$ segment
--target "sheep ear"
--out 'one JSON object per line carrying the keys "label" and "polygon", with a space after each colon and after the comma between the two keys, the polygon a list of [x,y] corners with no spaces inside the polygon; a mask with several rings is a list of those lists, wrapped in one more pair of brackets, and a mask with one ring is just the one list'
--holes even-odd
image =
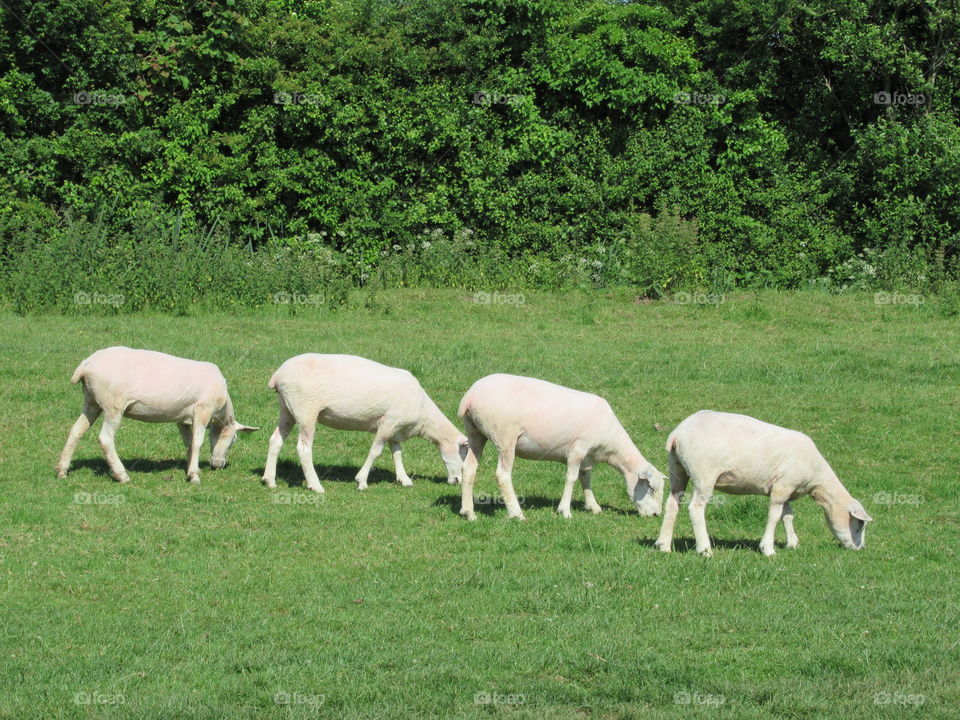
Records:
{"label": "sheep ear", "polygon": [[853,500],[848,509],[851,516],[864,522],[872,521],[872,517],[868,514],[859,501]]}
{"label": "sheep ear", "polygon": [[251,432],[256,431],[260,429],[259,427],[249,426],[244,425],[237,422],[236,427],[237,432]]}

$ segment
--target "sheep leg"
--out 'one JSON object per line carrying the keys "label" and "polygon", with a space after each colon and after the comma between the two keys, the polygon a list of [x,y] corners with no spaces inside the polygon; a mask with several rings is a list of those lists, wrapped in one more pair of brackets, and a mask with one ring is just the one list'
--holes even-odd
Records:
{"label": "sheep leg", "polygon": [[499,448],[499,455],[496,476],[500,493],[507,510],[508,519],[515,519],[524,520],[525,518],[519,503],[512,481],[512,468],[515,457],[516,438],[513,438]]}
{"label": "sheep leg", "polygon": [[771,500],[768,512],[768,518],[764,534],[760,542],[759,549],[766,556],[773,556],[775,553],[774,544],[776,527],[783,516],[785,502],[771,496]]}
{"label": "sheep leg", "polygon": [[100,407],[95,403],[92,397],[85,389],[84,394],[84,405],[81,413],[71,428],[56,468],[57,477],[61,479],[65,478],[78,442],[96,420],[102,412]]}
{"label": "sheep leg", "polygon": [[402,462],[401,451],[401,443],[392,439],[389,444],[393,458],[397,480],[402,486],[409,487],[413,485],[412,481],[405,470]]}
{"label": "sheep leg", "polygon": [[300,423],[297,445],[297,451],[308,489],[318,493],[324,492],[313,464],[313,443],[316,424],[316,418]]}
{"label": "sheep leg", "polygon": [[125,483],[131,481],[117,453],[115,446],[115,435],[122,418],[122,413],[114,411],[106,412],[98,438],[102,450],[105,456],[112,475],[119,483]]}
{"label": "sheep leg", "polygon": [[571,507],[573,489],[577,481],[580,474],[580,465],[582,458],[575,455],[570,455],[567,460],[566,476],[564,488],[560,502],[557,508],[557,512],[564,518],[568,519],[572,518]]}
{"label": "sheep leg", "polygon": [[193,423],[189,451],[187,473],[187,481],[191,483],[200,483],[199,470],[199,456],[202,447],[206,429],[206,421],[210,418],[205,418],[199,413],[195,413]]}
{"label": "sheep leg", "polygon": [[591,485],[591,469],[587,468],[581,468],[579,475],[580,482],[584,493],[584,501],[585,509],[591,513],[598,514],[602,512],[602,508],[596,500]]}
{"label": "sheep leg", "polygon": [[693,528],[697,552],[706,557],[712,557],[712,551],[708,533],[706,528],[705,515],[705,510],[710,498],[710,494],[704,492],[702,488],[695,488],[689,507],[689,514]]}
{"label": "sheep leg", "polygon": [[799,540],[794,530],[793,521],[793,513],[792,508],[789,502],[785,502],[783,506],[782,521],[786,534],[786,548],[793,549],[799,547]]}
{"label": "sheep leg", "polygon": [[468,450],[462,470],[461,505],[460,514],[472,521],[476,519],[474,508],[473,490],[480,460],[487,440],[477,429],[469,419],[465,416],[464,421],[465,432],[468,438]]}
{"label": "sheep leg", "polygon": [[689,475],[672,451],[669,457],[669,469],[671,488],[671,493],[667,500],[660,532],[655,547],[664,552],[670,552],[672,548],[672,537],[679,508],[689,480]]}
{"label": "sheep leg", "polygon": [[358,484],[358,490],[365,490],[368,486],[368,477],[374,462],[381,453],[384,447],[387,442],[387,438],[378,431],[375,435],[369,452],[367,458],[355,477]]}
{"label": "sheep leg", "polygon": [[267,488],[276,488],[276,469],[279,453],[286,438],[295,423],[295,420],[281,397],[279,416],[277,426],[269,439],[268,451],[262,480]]}

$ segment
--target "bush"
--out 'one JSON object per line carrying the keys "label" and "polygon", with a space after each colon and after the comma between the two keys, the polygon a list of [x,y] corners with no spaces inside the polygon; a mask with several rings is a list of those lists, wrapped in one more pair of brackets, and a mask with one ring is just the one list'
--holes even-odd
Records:
{"label": "bush", "polygon": [[[681,287],[731,282],[742,287],[938,283],[955,275],[960,249],[960,65],[945,61],[942,30],[957,26],[958,8],[940,3],[923,23],[910,3],[860,4],[855,14],[816,0],[801,14],[782,13],[774,3],[747,3],[730,13],[719,3],[632,3],[544,0],[412,0],[408,2],[257,0],[194,3],[73,0],[10,0],[11,12],[0,14],[0,283],[17,308],[70,307],[70,288],[123,288],[126,308],[186,312],[196,303],[255,306],[279,291],[297,295],[322,286],[335,304],[348,284],[561,288],[629,285],[654,298]],[[924,103],[891,102],[920,93]],[[895,46],[862,38],[898,37]]]}
{"label": "bush", "polygon": [[621,284],[638,285],[644,294],[657,299],[677,289],[702,285],[707,275],[706,263],[698,239],[699,229],[696,222],[687,221],[678,215],[662,210],[655,218],[645,213],[627,218],[625,239],[617,248]]}
{"label": "bush", "polygon": [[344,262],[328,248],[309,248],[309,244],[292,247],[272,242],[257,250],[236,245],[216,225],[204,233],[185,232],[179,216],[161,220],[162,215],[146,213],[143,221],[130,223],[134,230],[107,238],[105,223],[66,219],[46,236],[26,230],[19,248],[8,245],[7,271],[0,286],[8,306],[20,314],[43,311],[109,314],[123,312],[154,311],[186,315],[194,309],[258,308],[275,304],[288,306],[292,313],[311,308],[334,309],[345,303],[351,284]]}

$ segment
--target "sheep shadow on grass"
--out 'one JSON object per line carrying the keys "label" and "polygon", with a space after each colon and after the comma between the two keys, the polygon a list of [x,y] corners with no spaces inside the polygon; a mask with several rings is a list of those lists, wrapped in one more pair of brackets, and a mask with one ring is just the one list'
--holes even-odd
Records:
{"label": "sheep shadow on grass", "polygon": [[[356,475],[361,466],[327,465],[314,465],[321,483],[341,483],[356,484]],[[278,460],[276,476],[277,484],[285,484],[290,487],[301,487],[305,486],[304,474],[299,462],[290,460]],[[397,483],[394,471],[373,467],[368,477],[368,485]],[[446,477],[426,476],[411,474],[411,478],[415,483],[422,482],[446,483]],[[264,467],[250,471],[252,475],[256,475],[258,479],[262,479]]]}
{"label": "sheep shadow on grass", "polygon": [[[128,473],[133,472],[147,474],[159,472],[178,471],[186,476],[187,458],[152,459],[148,458],[127,458],[121,457],[121,461]],[[71,462],[68,477],[76,471],[82,469],[90,469],[95,475],[109,477],[112,481],[109,466],[103,457],[93,458],[75,459]],[[209,464],[201,463],[201,469],[211,470]]]}
{"label": "sheep shadow on grass", "polygon": [[[506,509],[502,501],[492,501],[493,496],[484,493],[474,492],[474,508],[477,515],[493,516],[501,513],[505,515]],[[559,498],[536,495],[521,496],[520,506],[523,510],[540,509],[547,508],[555,510],[559,502]],[[459,514],[461,503],[461,496],[458,491],[456,494],[450,494],[442,496],[432,503],[432,507],[448,507],[452,513]],[[612,507],[604,507],[602,511],[625,516],[637,513]],[[571,507],[575,514],[579,512],[588,515],[593,514],[583,508],[583,503],[575,501]],[[480,499],[486,498],[485,502]]]}
{"label": "sheep shadow on grass", "polygon": [[[724,539],[711,537],[710,541],[712,548],[747,550],[757,551],[759,543],[759,538],[751,539]],[[696,540],[692,537],[674,537],[672,546],[673,552],[687,552],[696,553]],[[658,549],[655,544],[656,538],[639,538],[633,541],[642,546],[654,549]]]}

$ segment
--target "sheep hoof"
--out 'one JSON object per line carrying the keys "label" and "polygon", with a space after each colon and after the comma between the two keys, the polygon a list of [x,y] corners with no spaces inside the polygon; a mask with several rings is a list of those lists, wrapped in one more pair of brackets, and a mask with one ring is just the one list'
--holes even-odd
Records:
{"label": "sheep hoof", "polygon": [[460,515],[464,517],[469,521],[476,521],[476,516],[473,510],[467,511],[461,510]]}
{"label": "sheep hoof", "polygon": [[261,479],[263,483],[268,489],[275,489],[276,485],[275,480],[265,477]]}

